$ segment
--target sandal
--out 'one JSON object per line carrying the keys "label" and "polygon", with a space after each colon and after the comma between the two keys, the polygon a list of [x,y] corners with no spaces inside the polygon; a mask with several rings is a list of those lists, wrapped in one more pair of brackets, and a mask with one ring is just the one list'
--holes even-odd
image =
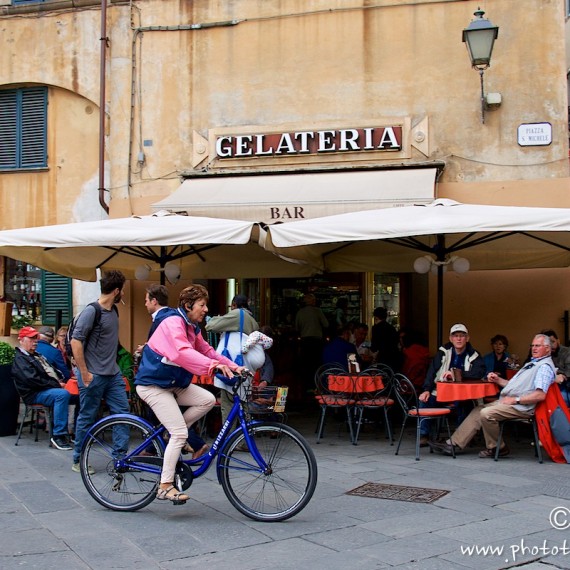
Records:
{"label": "sandal", "polygon": [[185,443],[182,449],[181,448],[181,453],[185,455],[185,454],[192,453],[196,453],[194,449],[191,447],[189,443]]}
{"label": "sandal", "polygon": [[178,491],[178,489],[172,485],[165,489],[160,487],[158,487],[156,496],[158,500],[167,500],[171,501],[176,504],[183,503],[187,501],[190,497],[184,493]]}
{"label": "sandal", "polygon": [[199,450],[193,452],[192,460],[193,459],[194,460],[198,459],[204,455],[209,451],[209,446],[208,444],[204,444]]}

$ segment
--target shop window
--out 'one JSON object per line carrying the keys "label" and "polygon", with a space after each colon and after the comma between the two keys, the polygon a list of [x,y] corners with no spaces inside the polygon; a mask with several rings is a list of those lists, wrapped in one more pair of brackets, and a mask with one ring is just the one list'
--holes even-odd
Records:
{"label": "shop window", "polygon": [[27,88],[0,90],[0,169],[27,169],[47,167],[47,87],[31,87]]}
{"label": "shop window", "polygon": [[40,323],[54,326],[61,323],[67,323],[72,319],[71,292],[71,279],[52,273],[43,270],[27,263],[7,258],[5,268],[5,296],[6,300],[13,303],[12,314],[14,323],[28,324]]}
{"label": "shop window", "polygon": [[[6,259],[6,273],[5,294],[6,300],[13,303],[12,315],[14,324],[28,324],[39,322],[41,315],[42,302],[41,289],[41,269],[21,261]],[[23,323],[17,323],[20,319]]]}
{"label": "shop window", "polygon": [[334,336],[336,332],[336,311],[340,299],[346,299],[346,318],[348,322],[359,322],[363,319],[362,310],[362,274],[356,273],[339,273],[325,275],[308,279],[271,279],[271,323],[274,328],[283,332],[294,329],[295,316],[297,311],[302,307],[302,301],[305,293],[313,293],[317,299],[317,304],[323,311],[329,323],[328,336]]}
{"label": "shop window", "polygon": [[386,308],[388,314],[387,321],[396,328],[400,328],[400,281],[398,276],[385,274],[375,274],[374,279],[373,308],[381,306]]}

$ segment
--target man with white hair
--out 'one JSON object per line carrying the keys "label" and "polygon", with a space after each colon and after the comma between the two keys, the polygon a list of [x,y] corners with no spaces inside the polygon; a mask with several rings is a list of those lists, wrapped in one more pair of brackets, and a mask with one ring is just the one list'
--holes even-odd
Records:
{"label": "man with white hair", "polygon": [[[534,337],[531,346],[531,360],[523,367],[515,375],[510,381],[502,378],[492,371],[487,376],[487,380],[496,384],[502,388],[499,399],[488,404],[476,406],[449,439],[444,443],[430,442],[430,447],[447,455],[460,452],[465,448],[481,428],[486,442],[486,448],[479,453],[479,458],[494,458],[499,434],[501,421],[513,419],[527,419],[533,416],[536,405],[545,399],[548,390],[554,381],[556,373],[556,368],[551,357],[551,340],[546,334],[539,334]],[[499,450],[499,457],[507,456],[510,452],[504,443]]]}

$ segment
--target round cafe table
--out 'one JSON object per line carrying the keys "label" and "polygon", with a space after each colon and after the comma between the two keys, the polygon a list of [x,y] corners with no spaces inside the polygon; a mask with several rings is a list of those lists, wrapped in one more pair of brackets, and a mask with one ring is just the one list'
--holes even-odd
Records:
{"label": "round cafe table", "polygon": [[448,402],[464,400],[471,400],[493,396],[497,394],[499,390],[498,386],[494,383],[480,381],[482,382],[436,382],[436,388],[437,394],[436,398],[438,402]]}

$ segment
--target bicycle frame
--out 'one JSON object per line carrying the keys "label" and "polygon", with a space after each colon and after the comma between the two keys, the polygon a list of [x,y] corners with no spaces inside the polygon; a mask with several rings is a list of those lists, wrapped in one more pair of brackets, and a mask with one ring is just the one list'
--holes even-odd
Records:
{"label": "bicycle frame", "polygon": [[[190,467],[198,466],[193,473],[194,477],[199,477],[207,472],[217,455],[218,459],[217,468],[218,481],[220,482],[220,460],[223,455],[225,445],[235,433],[242,431],[250,454],[257,464],[260,473],[266,472],[268,466],[259,452],[254,440],[249,435],[248,427],[265,423],[257,420],[247,422],[240,397],[234,392],[233,397],[234,403],[228,416],[207,454],[197,459],[181,459],[182,463]],[[148,421],[132,414],[116,414],[104,418],[92,426],[84,440],[84,446],[95,429],[101,422],[110,418],[125,419],[135,418],[146,426],[151,433],[142,443],[126,456],[115,460],[115,468],[119,470],[135,467],[140,471],[156,474],[160,474],[161,466],[151,464],[146,456],[145,461],[140,463],[134,460],[155,438],[164,452],[165,443],[161,435],[165,431],[165,427],[161,425],[157,427],[152,426]],[[253,465],[245,461],[240,461],[234,457],[234,462],[243,463],[244,469],[251,470]],[[230,427],[237,417],[240,425],[230,432]],[[105,445],[103,441],[100,445]]]}

